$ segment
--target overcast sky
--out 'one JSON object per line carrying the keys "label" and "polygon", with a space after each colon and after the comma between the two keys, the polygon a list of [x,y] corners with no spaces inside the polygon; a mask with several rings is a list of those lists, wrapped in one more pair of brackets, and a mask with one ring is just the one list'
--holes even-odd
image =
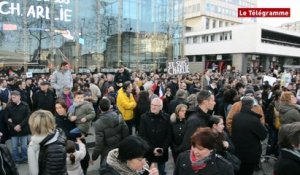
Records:
{"label": "overcast sky", "polygon": [[300,0],[258,0],[258,8],[266,8],[264,7],[270,8],[274,7],[275,8],[290,8],[291,10],[291,17],[289,18],[257,18],[257,21],[260,23],[272,26],[280,26],[280,24],[285,23],[291,22],[300,21]]}

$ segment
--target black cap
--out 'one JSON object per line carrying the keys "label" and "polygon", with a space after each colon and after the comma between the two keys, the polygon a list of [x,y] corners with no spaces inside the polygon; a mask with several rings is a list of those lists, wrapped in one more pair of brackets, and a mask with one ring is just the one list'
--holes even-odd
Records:
{"label": "black cap", "polygon": [[47,81],[43,81],[39,84],[42,85],[49,85],[51,84]]}

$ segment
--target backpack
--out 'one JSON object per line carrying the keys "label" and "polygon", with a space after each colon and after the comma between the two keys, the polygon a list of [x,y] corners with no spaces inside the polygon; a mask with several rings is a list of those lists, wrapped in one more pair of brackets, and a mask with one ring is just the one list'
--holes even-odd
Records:
{"label": "backpack", "polygon": [[281,126],[280,118],[280,114],[278,110],[274,107],[273,111],[274,109],[273,113],[274,111],[274,118],[273,123],[274,127],[278,130]]}

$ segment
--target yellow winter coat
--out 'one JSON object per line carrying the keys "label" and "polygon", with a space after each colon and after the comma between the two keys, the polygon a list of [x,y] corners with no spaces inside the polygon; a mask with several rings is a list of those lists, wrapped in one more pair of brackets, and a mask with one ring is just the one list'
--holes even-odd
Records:
{"label": "yellow winter coat", "polygon": [[123,90],[123,88],[122,88],[118,90],[117,101],[117,106],[125,121],[133,119],[134,115],[134,110],[136,106],[136,103],[132,94],[131,93],[129,98]]}

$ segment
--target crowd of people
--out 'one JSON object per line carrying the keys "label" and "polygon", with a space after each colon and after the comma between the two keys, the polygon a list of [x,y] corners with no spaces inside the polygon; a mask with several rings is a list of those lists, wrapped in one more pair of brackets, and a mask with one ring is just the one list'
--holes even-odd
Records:
{"label": "crowd of people", "polygon": [[[3,75],[0,79],[0,132],[1,136],[0,155],[1,169],[0,174],[14,175],[18,174],[15,164],[28,163],[30,175],[54,174],[59,175],[86,175],[89,165],[100,159],[99,174],[110,175],[136,175],[140,174],[165,175],[170,148],[175,166],[174,175],[200,174],[209,175],[252,175],[259,163],[262,152],[262,141],[267,140],[268,146],[265,154],[279,157],[274,170],[274,175],[300,174],[300,105],[300,73],[290,71],[281,73],[277,71],[252,74],[242,74],[232,71],[221,73],[206,70],[203,74],[199,73],[173,76],[162,73],[129,72],[125,67],[120,66],[115,74],[92,73],[71,74],[68,62],[63,62],[58,70],[48,76],[44,75],[29,78],[21,76],[10,77]],[[95,146],[91,154],[86,147],[86,137],[95,137]],[[269,81],[264,81],[263,75],[279,79],[271,85]],[[4,144],[10,139],[12,148],[10,153]],[[94,134],[90,129],[93,124]]]}

